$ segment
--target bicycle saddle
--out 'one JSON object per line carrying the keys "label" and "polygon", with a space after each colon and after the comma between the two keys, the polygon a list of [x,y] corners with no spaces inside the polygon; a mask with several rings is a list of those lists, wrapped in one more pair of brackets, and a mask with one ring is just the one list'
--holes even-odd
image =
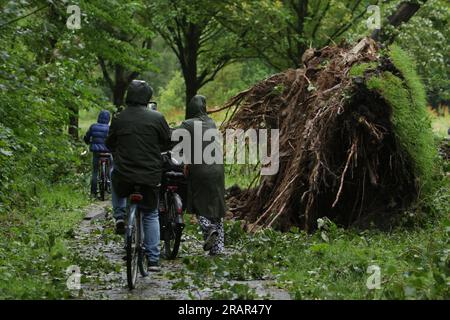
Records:
{"label": "bicycle saddle", "polygon": [[181,172],[169,171],[165,173],[165,176],[171,178],[179,178],[184,177],[184,174]]}

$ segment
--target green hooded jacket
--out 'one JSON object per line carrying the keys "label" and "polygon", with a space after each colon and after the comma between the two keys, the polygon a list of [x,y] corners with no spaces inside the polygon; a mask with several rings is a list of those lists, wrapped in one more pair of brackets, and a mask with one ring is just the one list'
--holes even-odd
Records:
{"label": "green hooded jacket", "polygon": [[161,152],[168,150],[170,139],[170,129],[163,115],[158,112],[150,110],[146,105],[136,105],[130,105],[122,111],[113,119],[106,142],[107,147],[113,152],[114,160],[114,171],[118,173],[122,179],[130,183],[139,184],[155,187],[159,185],[161,181],[162,169],[162,163]]}
{"label": "green hooded jacket", "polygon": [[[190,164],[188,170],[187,185],[187,209],[189,213],[203,216],[211,220],[216,220],[224,217],[226,209],[225,199],[224,164],[206,164],[203,160],[201,164]],[[194,123],[197,122],[202,128],[202,136],[205,131],[209,129],[216,129],[215,122],[206,114],[206,98],[197,94],[191,101],[187,109],[187,119],[181,124],[180,128],[186,129],[191,134],[191,153],[193,156],[194,146],[194,139],[197,143],[201,142],[202,146],[202,154],[206,147],[212,143],[219,143],[215,141],[202,141],[201,136],[194,137]]]}

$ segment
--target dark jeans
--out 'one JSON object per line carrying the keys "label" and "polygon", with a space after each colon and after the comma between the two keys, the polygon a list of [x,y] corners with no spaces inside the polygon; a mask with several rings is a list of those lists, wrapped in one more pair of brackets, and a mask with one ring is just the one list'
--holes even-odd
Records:
{"label": "dark jeans", "polygon": [[[92,168],[91,187],[91,194],[93,195],[97,194],[99,167],[99,165],[100,153],[96,152],[93,152]],[[113,167],[113,160],[111,155],[110,154],[109,161],[109,167],[108,178],[111,182],[111,174]]]}

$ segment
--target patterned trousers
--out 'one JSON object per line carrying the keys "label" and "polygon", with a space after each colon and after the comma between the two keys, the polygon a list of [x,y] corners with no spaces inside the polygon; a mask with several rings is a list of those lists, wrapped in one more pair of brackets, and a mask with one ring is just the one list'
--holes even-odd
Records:
{"label": "patterned trousers", "polygon": [[211,229],[215,229],[218,233],[218,236],[210,251],[210,255],[215,255],[223,253],[224,249],[224,230],[223,223],[222,219],[221,219],[217,221],[212,221],[202,216],[197,216],[199,224],[203,233],[204,239],[205,240]]}

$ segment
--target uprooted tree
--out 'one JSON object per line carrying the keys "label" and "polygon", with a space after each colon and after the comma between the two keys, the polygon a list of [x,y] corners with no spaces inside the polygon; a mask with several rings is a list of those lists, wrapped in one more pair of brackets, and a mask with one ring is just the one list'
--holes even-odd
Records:
{"label": "uprooted tree", "polygon": [[370,221],[380,225],[388,223],[395,214],[409,208],[431,188],[436,153],[430,123],[427,117],[425,92],[415,71],[413,61],[396,45],[382,50],[377,42],[367,37],[355,46],[344,44],[306,51],[302,59],[304,67],[275,74],[236,96],[226,105],[231,115],[222,127],[236,129],[263,128],[280,130],[279,169],[277,175],[261,177],[257,186],[233,195],[228,201],[231,210],[235,216],[249,221],[250,230],[272,226],[285,230],[297,225],[308,231],[315,229],[317,219],[325,216],[341,225],[366,225]]}

